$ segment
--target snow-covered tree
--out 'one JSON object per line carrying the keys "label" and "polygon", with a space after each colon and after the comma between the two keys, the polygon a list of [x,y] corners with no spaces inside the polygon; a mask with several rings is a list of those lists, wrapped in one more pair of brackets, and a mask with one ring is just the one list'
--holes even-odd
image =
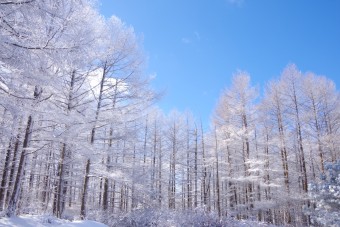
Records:
{"label": "snow-covered tree", "polygon": [[309,186],[309,194],[311,199],[314,204],[314,208],[315,209],[311,210],[312,224],[316,225],[329,226],[335,226],[340,225],[340,161],[338,160],[335,162],[326,162],[324,167],[325,173],[321,177],[321,181],[317,183],[311,183]]}

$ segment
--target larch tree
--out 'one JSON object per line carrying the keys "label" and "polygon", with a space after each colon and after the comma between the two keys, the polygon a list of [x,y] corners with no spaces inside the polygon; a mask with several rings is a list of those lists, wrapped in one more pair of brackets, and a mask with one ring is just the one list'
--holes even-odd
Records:
{"label": "larch tree", "polygon": [[[254,127],[253,123],[255,119],[254,110],[254,102],[257,97],[257,92],[255,88],[250,86],[250,76],[244,72],[239,72],[233,76],[233,82],[231,88],[225,90],[221,96],[220,100],[217,106],[215,114],[216,130],[221,131],[218,133],[227,143],[225,149],[230,165],[229,167],[233,174],[230,178],[231,184],[230,186],[234,192],[232,197],[229,197],[233,204],[230,204],[231,207],[235,207],[239,203],[243,204],[251,209],[254,207],[254,203],[253,182],[251,177],[252,173],[250,164],[254,155],[251,155],[251,144],[254,140]],[[241,192],[236,192],[237,188],[244,193],[244,197],[237,195]],[[240,176],[241,173],[243,175],[243,179],[237,180]],[[234,160],[231,162],[231,158]],[[237,184],[234,187],[233,184]]]}
{"label": "larch tree", "polygon": [[[106,40],[104,40],[103,52],[98,59],[98,69],[94,75],[93,90],[93,94],[96,101],[94,112],[93,126],[90,133],[90,144],[94,146],[93,149],[97,149],[96,140],[99,145],[102,139],[96,139],[97,134],[101,133],[102,130],[106,130],[113,132],[125,125],[124,121],[130,121],[138,116],[137,113],[148,107],[152,101],[154,96],[152,91],[148,88],[148,80],[143,78],[141,72],[143,60],[142,55],[138,46],[138,40],[133,31],[133,29],[128,27],[118,18],[113,16],[106,22]],[[91,162],[90,156],[86,161],[80,216],[86,218],[86,203],[89,183],[89,179]],[[117,135],[110,134],[110,140],[114,139]],[[104,177],[104,185],[108,184],[108,180]],[[106,197],[107,192],[103,193]],[[111,117],[116,115],[116,118]],[[105,186],[106,190],[109,187]]]}

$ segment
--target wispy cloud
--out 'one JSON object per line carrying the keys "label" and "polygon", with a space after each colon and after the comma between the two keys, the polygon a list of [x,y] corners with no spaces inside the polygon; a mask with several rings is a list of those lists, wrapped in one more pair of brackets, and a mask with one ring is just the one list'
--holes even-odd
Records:
{"label": "wispy cloud", "polygon": [[150,80],[153,80],[157,78],[157,74],[158,73],[154,72],[150,74],[149,77]]}
{"label": "wispy cloud", "polygon": [[245,0],[226,0],[229,4],[234,5],[240,7],[244,4]]}
{"label": "wispy cloud", "polygon": [[195,30],[194,34],[197,40],[200,40],[201,39],[200,34],[196,31]]}
{"label": "wispy cloud", "polygon": [[184,37],[181,39],[182,43],[186,44],[190,44],[191,43],[191,39],[187,38],[188,37]]}
{"label": "wispy cloud", "polygon": [[201,36],[200,36],[199,32],[195,31],[189,36],[183,37],[181,40],[182,43],[186,44],[190,44],[201,40]]}

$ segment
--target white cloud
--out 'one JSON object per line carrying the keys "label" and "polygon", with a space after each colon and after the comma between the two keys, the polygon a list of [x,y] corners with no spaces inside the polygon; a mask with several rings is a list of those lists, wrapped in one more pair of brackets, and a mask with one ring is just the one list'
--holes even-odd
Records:
{"label": "white cloud", "polygon": [[197,40],[200,40],[201,39],[200,35],[196,30],[194,33]]}
{"label": "white cloud", "polygon": [[192,31],[194,32],[190,35],[182,38],[181,41],[182,43],[186,44],[190,44],[201,40],[201,36],[200,36],[199,32],[195,31]]}
{"label": "white cloud", "polygon": [[227,0],[228,3],[232,5],[235,5],[239,7],[243,5],[245,0]]}
{"label": "white cloud", "polygon": [[153,80],[157,78],[157,73],[153,72],[155,73],[151,73],[149,76],[150,80]]}
{"label": "white cloud", "polygon": [[[122,80],[117,78],[106,78],[105,81],[104,86],[104,90],[103,94],[108,95],[112,95],[111,93],[117,92],[117,91],[121,93],[128,93],[128,84]],[[88,75],[87,80],[89,87],[92,91],[91,97],[93,95],[98,98],[100,91],[100,85],[102,78],[103,70],[104,69],[100,68],[93,71]],[[117,86],[117,90],[114,89],[115,86]]]}
{"label": "white cloud", "polygon": [[184,37],[180,40],[185,44],[190,44],[191,42],[191,40],[189,38],[185,37]]}

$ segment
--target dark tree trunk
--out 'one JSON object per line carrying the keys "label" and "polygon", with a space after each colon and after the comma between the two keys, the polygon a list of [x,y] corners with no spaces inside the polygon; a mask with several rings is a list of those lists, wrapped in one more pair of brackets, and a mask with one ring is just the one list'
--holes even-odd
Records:
{"label": "dark tree trunk", "polygon": [[4,168],[3,172],[2,177],[0,188],[0,211],[4,210],[3,209],[4,204],[5,200],[5,194],[7,182],[7,180],[9,172],[10,160],[12,151],[12,147],[15,139],[14,137],[10,137],[12,138],[10,139],[6,154]]}
{"label": "dark tree trunk", "polygon": [[87,159],[86,166],[85,176],[84,179],[83,190],[81,200],[81,204],[80,217],[83,221],[86,217],[86,203],[88,187],[89,180],[90,164],[90,159]]}
{"label": "dark tree trunk", "polygon": [[28,148],[30,135],[31,133],[32,119],[32,115],[28,117],[27,125],[24,138],[23,147],[22,153],[21,153],[18,167],[17,174],[12,194],[8,204],[7,209],[6,216],[11,217],[16,214],[16,210],[19,196],[21,189],[22,178],[24,170],[25,161],[26,157],[26,149]]}
{"label": "dark tree trunk", "polygon": [[8,186],[6,196],[6,203],[4,204],[8,204],[10,199],[11,193],[11,191],[13,184],[15,172],[16,167],[17,157],[19,147],[20,139],[20,134],[18,133],[15,144],[14,148],[13,155],[10,172],[9,175]]}

